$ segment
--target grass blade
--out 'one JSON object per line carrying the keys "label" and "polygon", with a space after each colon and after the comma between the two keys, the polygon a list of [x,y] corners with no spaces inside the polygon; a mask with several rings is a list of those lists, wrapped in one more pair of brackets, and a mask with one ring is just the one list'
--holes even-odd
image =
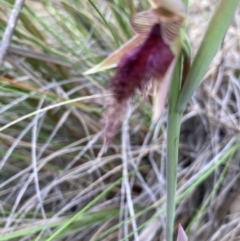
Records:
{"label": "grass blade", "polygon": [[97,12],[100,16],[105,24],[109,29],[114,39],[116,44],[118,45],[116,46],[120,46],[118,39],[116,35],[110,26],[105,18],[98,9],[96,5],[94,4],[92,0],[88,0],[89,2]]}
{"label": "grass blade", "polygon": [[215,11],[213,15],[206,31],[203,39],[197,53],[187,77],[179,98],[177,108],[178,111],[183,112],[187,103],[190,99],[193,93],[200,83],[202,79],[206,73],[224,37],[226,31],[231,22],[231,20],[238,5],[239,0],[233,0],[230,2],[227,0],[221,0],[216,7]]}
{"label": "grass blade", "polygon": [[167,133],[167,220],[166,237],[168,241],[172,241],[173,236],[173,232],[175,212],[176,197],[177,175],[178,156],[179,140],[181,120],[182,115],[176,111],[176,106],[178,98],[180,91],[181,75],[182,65],[182,55],[180,54],[173,73],[171,85],[169,95],[169,103],[168,112],[169,110]]}

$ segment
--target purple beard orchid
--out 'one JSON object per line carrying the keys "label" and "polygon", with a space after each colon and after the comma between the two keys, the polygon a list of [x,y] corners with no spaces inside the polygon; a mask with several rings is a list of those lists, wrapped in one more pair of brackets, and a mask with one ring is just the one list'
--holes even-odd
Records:
{"label": "purple beard orchid", "polygon": [[114,99],[114,103],[109,106],[104,115],[101,122],[105,126],[104,137],[107,143],[115,134],[117,129],[120,124],[126,109],[127,100],[132,97],[137,90],[142,90],[153,80],[161,80],[167,71],[174,58],[174,56],[169,46],[163,41],[161,30],[161,26],[159,23],[154,25],[145,41],[139,46],[125,54],[120,61],[115,74],[110,83],[110,90],[112,91]]}
{"label": "purple beard orchid", "polygon": [[139,89],[143,92],[150,83],[155,87],[153,119],[155,121],[159,118],[163,109],[167,95],[170,80],[175,61],[181,47],[181,38],[179,38],[179,31],[185,20],[185,10],[181,0],[174,0],[174,4],[167,0],[148,0],[154,8],[146,11],[140,12],[132,16],[130,23],[135,33],[131,39],[111,54],[99,64],[88,70],[83,74],[92,74],[113,67],[118,63],[115,75],[111,78],[109,87],[113,97],[113,101],[107,108],[102,118],[101,123],[104,128],[104,133],[105,145],[107,145],[110,139],[114,136],[124,117],[127,109],[127,102]]}

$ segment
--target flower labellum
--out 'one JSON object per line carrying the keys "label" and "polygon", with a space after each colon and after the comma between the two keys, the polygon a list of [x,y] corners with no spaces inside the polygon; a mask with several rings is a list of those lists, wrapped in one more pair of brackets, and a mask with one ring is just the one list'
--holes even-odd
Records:
{"label": "flower labellum", "polygon": [[115,74],[110,83],[110,90],[112,91],[114,99],[114,103],[108,108],[101,122],[105,125],[105,130],[104,135],[107,141],[113,136],[115,135],[116,130],[120,123],[126,109],[127,100],[135,94],[136,90],[142,90],[152,81],[161,80],[167,71],[174,58],[174,56],[169,46],[164,41],[162,37],[161,26],[158,22],[152,28],[146,40],[139,46],[125,54],[120,61]]}
{"label": "flower labellum", "polygon": [[110,84],[110,88],[114,95],[115,100],[119,103],[125,101],[134,94],[136,89],[143,89],[148,83],[152,79],[159,79],[163,77],[172,61],[174,57],[169,47],[164,42],[162,38],[161,33],[160,24],[155,24],[150,32],[148,37],[143,44],[128,53],[123,57],[118,66],[115,75],[112,79]]}

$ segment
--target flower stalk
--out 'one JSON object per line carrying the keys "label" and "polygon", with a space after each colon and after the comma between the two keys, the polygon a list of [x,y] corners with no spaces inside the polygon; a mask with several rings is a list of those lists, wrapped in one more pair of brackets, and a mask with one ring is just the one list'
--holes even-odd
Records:
{"label": "flower stalk", "polygon": [[182,65],[183,59],[182,54],[179,54],[172,76],[172,80],[171,82],[170,89],[168,97],[168,113],[167,136],[167,165],[166,163],[167,169],[167,214],[166,241],[173,241],[173,232],[175,215],[176,197],[177,175],[178,158],[179,142],[180,129],[181,123],[182,113],[177,112],[176,109],[178,98],[180,93],[181,85],[182,69]]}

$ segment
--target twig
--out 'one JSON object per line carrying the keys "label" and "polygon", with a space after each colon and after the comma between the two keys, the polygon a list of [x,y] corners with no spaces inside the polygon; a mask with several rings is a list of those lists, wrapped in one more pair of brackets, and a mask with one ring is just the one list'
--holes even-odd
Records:
{"label": "twig", "polygon": [[[14,55],[18,55],[21,57],[26,57],[38,60],[45,61],[51,63],[60,65],[68,67],[72,66],[70,64],[64,61],[59,58],[52,55],[46,54],[28,49],[27,48],[23,48],[16,45],[12,45],[8,46],[7,52],[10,54]],[[2,43],[2,41],[1,40],[0,43],[0,47]]]}
{"label": "twig", "polygon": [[[131,193],[131,189],[128,176],[128,159],[129,161],[128,147],[130,142],[129,139],[129,135],[128,130],[129,132],[129,126],[128,122],[130,117],[132,113],[132,109],[129,108],[127,115],[127,116],[124,121],[122,128],[122,151],[123,171],[123,177],[124,177],[122,181],[122,192],[126,197],[127,204],[126,212],[127,215],[129,211],[132,223],[132,227],[134,234],[134,239],[135,241],[139,241],[139,236],[137,227],[136,218],[133,202]],[[128,231],[127,222],[124,223],[126,223],[125,230],[126,231],[123,235],[128,236]]]}
{"label": "twig", "polygon": [[1,68],[5,56],[8,50],[9,44],[10,46],[11,39],[17,23],[19,15],[21,9],[24,4],[25,0],[16,0],[13,8],[8,22],[4,33],[0,47],[0,68]]}

